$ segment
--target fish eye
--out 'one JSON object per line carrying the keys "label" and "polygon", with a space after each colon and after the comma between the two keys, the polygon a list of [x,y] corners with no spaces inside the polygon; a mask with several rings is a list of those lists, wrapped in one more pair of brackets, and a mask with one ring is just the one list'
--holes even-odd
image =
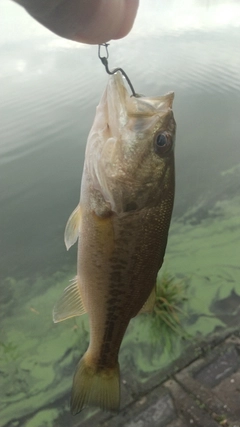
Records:
{"label": "fish eye", "polygon": [[156,135],[154,139],[154,145],[156,154],[162,154],[166,153],[170,149],[172,145],[172,141],[170,135],[166,132],[161,132]]}
{"label": "fish eye", "polygon": [[162,133],[163,134],[159,134],[157,137],[156,141],[156,145],[159,147],[163,147],[167,144],[167,140],[166,136]]}

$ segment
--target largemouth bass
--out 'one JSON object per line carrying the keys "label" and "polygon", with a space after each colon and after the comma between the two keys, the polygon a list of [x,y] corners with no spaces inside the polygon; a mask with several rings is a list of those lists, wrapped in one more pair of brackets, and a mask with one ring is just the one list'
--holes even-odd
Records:
{"label": "largemouth bass", "polygon": [[80,201],[67,222],[65,233],[65,243],[68,250],[78,240],[77,276],[66,289],[54,308],[53,315],[54,323],[87,312],[89,316],[90,332],[90,341],[88,349],[78,364],[73,382],[71,405],[72,414],[76,414],[86,406],[96,406],[109,411],[118,410],[120,403],[120,385],[118,355],[121,343],[130,320],[140,312],[152,311],[154,305],[157,274],[163,263],[174,199],[174,155],[175,123],[172,110],[173,92],[159,97],[130,96],[125,86],[122,74],[119,72],[111,76],[97,109],[93,125],[88,138],[82,180]]}

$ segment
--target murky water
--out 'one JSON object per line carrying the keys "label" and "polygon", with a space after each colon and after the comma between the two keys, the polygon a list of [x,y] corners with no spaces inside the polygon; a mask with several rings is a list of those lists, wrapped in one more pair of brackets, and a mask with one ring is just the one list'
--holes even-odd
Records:
{"label": "murky water", "polygon": [[[75,274],[76,249],[66,252],[63,242],[63,233],[66,221],[79,199],[79,190],[86,140],[95,113],[95,109],[107,80],[107,76],[97,56],[97,46],[84,46],[58,38],[35,22],[18,6],[6,0],[2,0],[0,7],[1,24],[0,29],[0,200],[1,226],[0,244],[1,308],[0,369],[4,386],[0,391],[0,427],[76,426],[85,415],[73,418],[68,413],[68,400],[74,367],[78,359],[87,346],[88,338],[87,319],[70,320],[58,325],[52,325],[51,314],[52,306],[71,277]],[[134,29],[126,39],[110,43],[110,67],[122,66],[130,76],[137,92],[149,95],[159,95],[171,90],[175,91],[174,112],[177,123],[176,160],[177,187],[173,221],[163,270],[186,282],[188,299],[183,308],[189,316],[182,320],[185,330],[195,338],[231,326],[238,312],[240,289],[239,253],[240,223],[240,123],[239,119],[240,103],[240,30],[240,6],[238,1],[184,1],[180,6],[178,1],[142,0]],[[132,320],[122,346],[120,357],[123,379],[135,373],[129,386],[134,393],[154,372],[165,366],[182,352],[180,337],[173,352],[156,337],[158,330],[154,332],[151,319],[146,317]]]}

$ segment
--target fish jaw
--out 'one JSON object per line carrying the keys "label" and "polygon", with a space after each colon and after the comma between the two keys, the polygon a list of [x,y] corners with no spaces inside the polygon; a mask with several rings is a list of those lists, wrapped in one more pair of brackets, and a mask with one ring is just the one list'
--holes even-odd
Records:
{"label": "fish jaw", "polygon": [[[127,131],[130,132],[135,132],[134,119],[135,117],[135,122],[139,122],[138,126],[140,127],[141,122],[141,132],[146,132],[152,125],[152,123],[156,121],[155,115],[158,114],[157,120],[161,116],[163,117],[172,107],[174,97],[174,93],[170,92],[165,95],[156,97],[146,97],[141,95],[131,96],[127,90],[125,84],[126,80],[120,71],[111,76],[109,80],[104,98],[105,100],[104,106],[105,110],[105,120],[110,128],[112,135],[118,137]],[[149,120],[152,116],[153,120]],[[144,120],[144,118],[148,118],[148,120]]]}

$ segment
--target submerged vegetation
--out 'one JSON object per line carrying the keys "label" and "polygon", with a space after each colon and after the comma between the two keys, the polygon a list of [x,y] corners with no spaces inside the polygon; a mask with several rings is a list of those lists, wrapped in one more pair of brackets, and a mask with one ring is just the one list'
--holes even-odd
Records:
{"label": "submerged vegetation", "polygon": [[187,300],[186,293],[186,284],[183,280],[177,281],[174,276],[170,275],[169,273],[165,273],[157,283],[156,292],[156,300],[152,315],[152,322],[155,330],[161,331],[161,338],[165,344],[171,344],[172,339],[177,335],[186,339],[188,336],[181,324],[182,318],[188,314],[182,309],[183,303]]}

